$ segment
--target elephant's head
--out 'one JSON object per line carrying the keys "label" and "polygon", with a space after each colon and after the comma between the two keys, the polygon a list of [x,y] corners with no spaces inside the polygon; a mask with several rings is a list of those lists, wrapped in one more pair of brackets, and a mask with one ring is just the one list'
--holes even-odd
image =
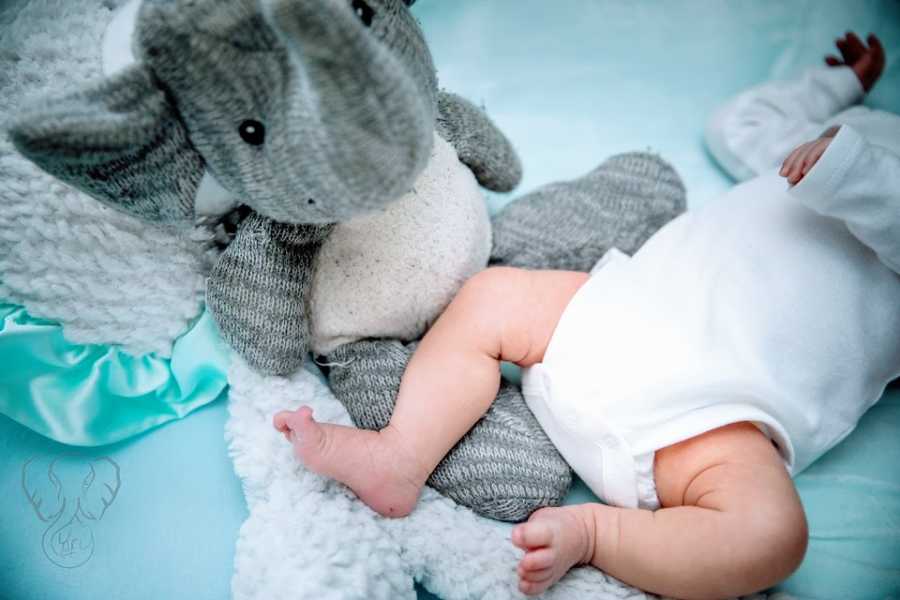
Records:
{"label": "elephant's head", "polygon": [[88,460],[65,456],[32,458],[23,465],[22,478],[23,491],[41,521],[49,523],[43,537],[43,549],[48,558],[59,566],[70,568],[84,564],[92,555],[94,546],[92,530],[87,522],[100,520],[120,489],[119,466],[107,457]]}
{"label": "elephant's head", "polygon": [[27,111],[10,129],[11,139],[24,155],[55,176],[109,205],[154,222],[192,222],[195,195],[206,170],[239,202],[280,223],[319,224],[338,222],[385,205],[409,190],[430,157],[435,126],[437,86],[433,63],[419,27],[407,7],[415,0],[142,0],[133,45],[138,63],[98,84]]}

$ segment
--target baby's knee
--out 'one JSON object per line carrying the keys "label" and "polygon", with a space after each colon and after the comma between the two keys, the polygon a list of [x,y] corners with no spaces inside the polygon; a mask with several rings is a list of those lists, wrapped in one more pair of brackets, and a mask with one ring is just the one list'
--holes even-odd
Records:
{"label": "baby's knee", "polygon": [[507,267],[490,267],[478,273],[465,282],[454,302],[458,309],[465,310],[469,315],[480,316],[493,322],[501,315],[508,313],[510,309],[521,297],[524,284],[528,276],[528,272],[522,269]]}
{"label": "baby's knee", "polygon": [[756,591],[773,586],[789,577],[801,564],[805,555],[809,538],[807,521],[802,505],[797,497],[791,498],[781,497],[761,504],[756,511],[741,518],[743,522],[744,542],[747,546],[747,561],[744,571],[753,582],[747,590]]}
{"label": "baby's knee", "polygon": [[782,558],[780,563],[784,571],[778,581],[785,579],[800,566],[807,550],[809,535],[805,513],[799,498],[780,502],[781,508],[777,517],[770,520],[768,530],[768,540]]}
{"label": "baby's knee", "polygon": [[511,356],[519,351],[520,342],[518,337],[527,337],[527,309],[529,305],[529,288],[532,284],[533,273],[523,269],[507,267],[492,267],[479,272],[465,283],[448,311],[454,313],[460,321],[465,321],[471,331],[491,353],[499,357],[502,352],[505,360],[512,360]]}

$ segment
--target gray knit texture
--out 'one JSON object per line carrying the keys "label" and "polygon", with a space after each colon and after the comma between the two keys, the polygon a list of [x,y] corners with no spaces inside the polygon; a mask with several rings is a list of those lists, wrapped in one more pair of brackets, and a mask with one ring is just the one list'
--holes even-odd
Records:
{"label": "gray knit texture", "polygon": [[442,90],[438,96],[437,131],[449,142],[453,145],[461,161],[471,169],[480,185],[488,189],[499,192],[510,192],[520,183],[522,176],[522,165],[514,148],[507,138],[487,116],[484,111],[462,97]]}
{"label": "gray knit texture", "polygon": [[669,164],[653,153],[627,153],[611,157],[587,175],[569,182],[549,184],[507,205],[493,220],[494,242],[491,264],[526,268],[588,271],[607,250],[614,247],[629,255],[637,251],[651,235],[686,209],[685,188],[679,176]]}
{"label": "gray knit texture", "polygon": [[203,160],[187,139],[187,133],[163,92],[156,87],[151,75],[145,68],[135,67],[119,75],[62,98],[35,106],[18,115],[9,131],[10,139],[22,154],[55,177],[86,192],[111,207],[150,222],[186,225],[192,225],[194,198],[202,173]]}
{"label": "gray knit texture", "polygon": [[[283,223],[322,225],[348,220],[365,212],[382,208],[409,190],[429,159],[434,139],[437,85],[433,62],[420,28],[402,0],[369,0],[370,16],[357,15],[350,3],[331,0],[143,0],[134,37],[138,65],[71,95],[49,100],[20,116],[10,133],[21,152],[45,170],[111,206],[152,222],[193,223],[195,193],[205,168],[241,202],[259,215]],[[318,244],[287,248],[250,235],[252,220],[211,276],[208,301],[224,337],[251,364],[268,373],[286,373],[299,366],[309,329],[304,307]],[[264,299],[267,292],[281,293],[277,301]],[[291,311],[284,302],[289,295],[297,306]],[[252,123],[254,138],[247,138],[246,123]]]}
{"label": "gray knit texture", "polygon": [[[430,158],[436,114],[437,82],[431,55],[416,21],[402,0],[367,0],[372,14],[360,17],[349,2],[330,0],[144,0],[139,13],[135,44],[138,66],[73,95],[51,100],[22,116],[10,132],[20,151],[50,173],[114,206],[158,221],[193,208],[193,193],[206,165],[225,188],[258,213],[283,223],[332,224],[384,206],[410,189]],[[255,137],[243,135],[249,122]]]}
{"label": "gray knit texture", "polygon": [[331,226],[287,225],[278,223],[254,213],[242,221],[233,240],[215,265],[207,283],[207,303],[223,337],[252,367],[265,374],[287,374],[296,370],[303,362],[309,350],[309,321],[305,299],[311,284],[315,256],[322,242],[330,231]]}
{"label": "gray knit texture", "polygon": [[[486,517],[509,522],[523,521],[534,511],[542,507],[560,505],[572,481],[571,470],[552,444],[528,408],[518,388],[504,380],[496,399],[486,414],[456,445],[439,464],[428,480],[429,485],[444,495]],[[332,390],[348,411],[354,423],[361,428],[379,430],[387,425],[393,411],[403,372],[416,344],[406,346],[395,340],[366,340],[342,346],[325,358]]]}
{"label": "gray knit texture", "polygon": [[[222,184],[254,210],[279,222],[332,224],[381,207],[408,191],[430,158],[435,122],[437,83],[432,59],[418,24],[401,0],[367,0],[373,13],[368,24],[354,12],[350,2],[327,0],[144,0],[138,24],[138,52],[172,96],[196,146]],[[245,143],[238,127],[249,120],[258,123],[265,133],[259,144]]]}

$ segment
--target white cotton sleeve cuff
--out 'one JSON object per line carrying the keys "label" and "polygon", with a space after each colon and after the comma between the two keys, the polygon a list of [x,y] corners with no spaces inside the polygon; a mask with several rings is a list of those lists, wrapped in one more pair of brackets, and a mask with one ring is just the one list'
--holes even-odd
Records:
{"label": "white cotton sleeve cuff", "polygon": [[826,67],[816,74],[816,78],[834,94],[841,106],[849,106],[861,102],[865,94],[865,90],[852,68],[845,66],[839,67]]}
{"label": "white cotton sleeve cuff", "polygon": [[790,193],[808,207],[820,213],[828,214],[832,202],[839,199],[839,195],[835,193],[865,148],[865,142],[861,135],[851,127],[843,124],[837,134],[819,160],[797,185],[790,188]]}

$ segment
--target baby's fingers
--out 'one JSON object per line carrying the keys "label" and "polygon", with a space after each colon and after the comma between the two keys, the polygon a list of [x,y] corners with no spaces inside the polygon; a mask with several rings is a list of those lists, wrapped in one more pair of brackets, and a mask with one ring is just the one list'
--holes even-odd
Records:
{"label": "baby's fingers", "polygon": [[785,176],[790,184],[796,184],[802,177],[803,172],[802,171],[805,161],[812,148],[813,144],[811,143],[807,143],[797,149],[792,157],[789,158],[790,162]]}
{"label": "baby's fingers", "polygon": [[846,33],[846,38],[848,50],[852,52],[854,56],[858,57],[866,53],[867,49],[861,39],[853,32],[851,31]]}
{"label": "baby's fingers", "polygon": [[867,38],[869,46],[869,51],[872,58],[873,71],[876,73],[876,81],[883,71],[886,63],[886,53],[878,37],[871,33]]}
{"label": "baby's fingers", "polygon": [[844,62],[838,58],[832,55],[826,55],[825,60],[826,64],[833,67],[840,66],[844,65]]}
{"label": "baby's fingers", "polygon": [[805,176],[809,171],[819,160],[829,145],[826,140],[822,140],[814,145],[808,154],[804,158],[802,172],[802,176]]}
{"label": "baby's fingers", "polygon": [[792,151],[785,159],[780,169],[779,174],[784,177],[790,172],[790,167],[795,157],[799,150],[799,148]]}
{"label": "baby's fingers", "polygon": [[840,53],[844,63],[849,65],[855,62],[855,57],[851,51],[849,47],[848,43],[845,38],[838,38],[835,43]]}
{"label": "baby's fingers", "polygon": [[880,57],[880,61],[884,61],[885,57],[885,51],[883,46],[878,37],[874,34],[870,34],[867,38],[870,50],[875,56]]}
{"label": "baby's fingers", "polygon": [[788,177],[789,184],[795,185],[800,181],[805,173],[805,168],[809,161],[811,154],[814,152],[815,144],[807,144],[802,153],[795,162]]}
{"label": "baby's fingers", "polygon": [[779,173],[784,177],[789,177],[795,170],[798,163],[806,149],[807,144],[804,144],[795,149],[785,160]]}

